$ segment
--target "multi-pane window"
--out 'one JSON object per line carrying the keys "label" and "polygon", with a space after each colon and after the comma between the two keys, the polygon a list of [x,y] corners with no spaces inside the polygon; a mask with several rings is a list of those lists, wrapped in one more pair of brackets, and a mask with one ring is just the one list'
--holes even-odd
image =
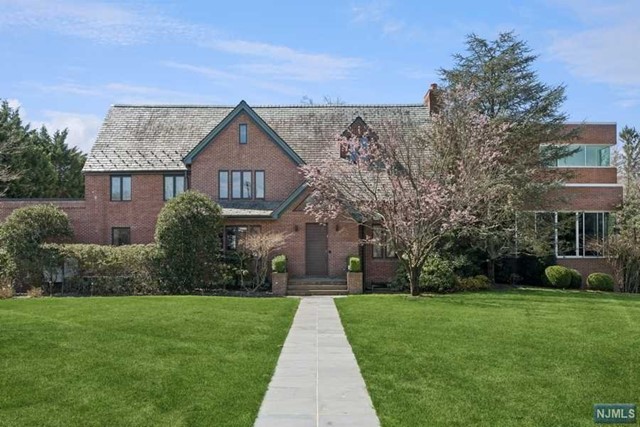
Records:
{"label": "multi-pane window", "polygon": [[177,196],[185,191],[185,179],[184,175],[164,175],[164,200],[168,200],[176,196]]}
{"label": "multi-pane window", "polygon": [[386,231],[383,227],[375,224],[372,228],[373,236],[372,236],[375,241],[372,246],[372,254],[373,258],[395,258],[396,256],[395,250],[393,248],[388,235]]}
{"label": "multi-pane window", "polygon": [[265,172],[263,171],[256,171],[255,174],[255,198],[260,199],[264,199],[265,197]]}
{"label": "multi-pane window", "polygon": [[241,247],[244,239],[248,234],[258,233],[262,230],[260,226],[251,226],[243,225],[241,226],[226,226],[224,236],[224,246],[225,250],[230,251],[234,251]]}
{"label": "multi-pane window", "polygon": [[131,201],[131,175],[115,175],[111,177],[111,201]]}
{"label": "multi-pane window", "polygon": [[604,256],[603,248],[614,221],[613,216],[607,212],[542,212],[536,214],[536,225],[541,224],[537,230],[538,236],[542,237],[540,233],[548,234],[549,230],[547,226],[550,222],[554,224],[552,235],[554,242],[554,253],[559,257],[579,257]]}
{"label": "multi-pane window", "polygon": [[242,144],[246,144],[248,139],[247,128],[247,124],[239,124],[239,143]]}
{"label": "multi-pane window", "polygon": [[[254,196],[253,175],[253,171],[231,171],[231,197],[234,199],[252,199]],[[224,171],[219,171],[219,198],[228,198],[228,189],[227,185],[228,177],[228,172]],[[264,171],[260,171],[255,174],[257,175],[261,174],[259,183],[256,183],[256,192],[263,195],[261,197],[255,196],[259,198],[264,198]]]}
{"label": "multi-pane window", "polygon": [[556,160],[551,166],[564,167],[605,167],[610,166],[610,145],[576,144],[571,144],[566,147],[572,153],[565,157]]}
{"label": "multi-pane window", "polygon": [[219,185],[219,189],[218,193],[219,199],[228,199],[229,195],[229,172],[227,171],[219,171],[218,181]]}
{"label": "multi-pane window", "polygon": [[131,232],[130,227],[112,227],[112,245],[118,246],[123,245],[127,245],[131,243]]}

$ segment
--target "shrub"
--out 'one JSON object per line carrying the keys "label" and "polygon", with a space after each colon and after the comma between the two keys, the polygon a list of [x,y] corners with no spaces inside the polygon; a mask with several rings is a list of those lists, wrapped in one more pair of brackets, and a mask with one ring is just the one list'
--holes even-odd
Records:
{"label": "shrub", "polygon": [[361,272],[361,261],[359,256],[349,256],[347,261],[348,267],[348,271],[351,272]]}
{"label": "shrub", "polygon": [[169,291],[179,293],[192,291],[197,288],[204,289],[209,288],[220,282],[217,272],[222,247],[219,236],[222,231],[222,212],[220,206],[215,203],[207,196],[194,191],[188,191],[168,201],[159,214],[155,234],[155,238],[161,253],[162,261],[162,277]]}
{"label": "shrub", "polygon": [[64,280],[68,292],[96,295],[123,295],[156,294],[161,292],[159,273],[160,256],[156,245],[130,245],[118,246],[87,244],[51,244],[43,246],[43,252],[48,260],[57,260],[57,267],[66,266],[67,273],[71,272],[73,276],[70,280]]}
{"label": "shrub", "polygon": [[0,300],[3,299],[7,299],[12,298],[15,294],[12,282],[8,279],[6,278],[0,277]]}
{"label": "shrub", "polygon": [[499,261],[496,267],[496,281],[499,283],[507,283],[512,284],[519,282],[529,285],[539,286],[547,284],[545,277],[545,269],[549,266],[556,265],[556,257],[551,255],[546,256],[521,255],[517,257],[506,257]]}
{"label": "shrub", "polygon": [[490,280],[487,276],[483,275],[478,275],[471,277],[459,278],[458,281],[457,290],[464,291],[475,291],[488,290],[492,288],[492,285]]}
{"label": "shrub", "polygon": [[563,266],[556,265],[554,266],[550,266],[545,269],[545,277],[548,285],[555,288],[560,288],[565,289],[571,286],[572,275],[569,269]]}
{"label": "shrub", "polygon": [[43,296],[43,291],[41,287],[31,287],[31,288],[27,290],[27,296],[30,298],[39,298]]}
{"label": "shrub", "polygon": [[388,285],[391,289],[399,291],[403,291],[409,289],[408,274],[405,267],[404,263],[398,262],[394,275]]}
{"label": "shrub", "polygon": [[429,257],[425,263],[420,278],[420,288],[429,292],[451,292],[455,290],[457,279],[454,270],[454,263],[448,260],[439,255],[434,254]]}
{"label": "shrub", "polygon": [[603,291],[614,291],[615,282],[612,276],[608,274],[604,273],[593,273],[588,276],[587,281],[587,285],[588,289]]}
{"label": "shrub", "polygon": [[272,259],[272,271],[278,273],[284,273],[287,271],[286,266],[287,260],[285,254],[281,254],[276,256]]}
{"label": "shrub", "polygon": [[0,227],[0,244],[15,264],[13,279],[16,284],[22,287],[29,285],[42,286],[43,256],[40,246],[44,242],[64,239],[72,236],[72,232],[67,215],[61,210],[53,205],[34,205],[14,210]]}
{"label": "shrub", "polygon": [[580,289],[582,286],[582,277],[580,273],[575,269],[569,269],[569,270],[571,274],[571,279],[570,288],[576,289]]}

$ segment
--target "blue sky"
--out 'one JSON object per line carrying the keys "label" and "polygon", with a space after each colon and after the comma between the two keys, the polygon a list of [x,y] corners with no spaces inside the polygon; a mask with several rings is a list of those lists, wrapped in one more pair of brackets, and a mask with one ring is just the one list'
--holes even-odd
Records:
{"label": "blue sky", "polygon": [[438,82],[437,68],[451,66],[451,55],[464,49],[464,36],[472,32],[493,39],[499,31],[515,30],[540,56],[536,66],[542,80],[550,84],[566,83],[568,99],[564,107],[573,119],[640,126],[640,23],[640,1],[591,0],[469,1],[297,1],[204,2],[171,0],[106,2],[61,0],[0,0],[0,97],[21,108],[23,117],[37,125],[70,129],[69,142],[88,152],[108,108],[113,103],[236,104],[243,98],[250,104],[299,104],[305,95],[320,104],[325,96],[351,103],[418,103],[431,82]]}

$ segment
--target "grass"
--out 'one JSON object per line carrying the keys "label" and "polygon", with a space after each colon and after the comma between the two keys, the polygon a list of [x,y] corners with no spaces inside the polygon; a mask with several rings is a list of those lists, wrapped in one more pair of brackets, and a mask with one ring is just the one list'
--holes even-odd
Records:
{"label": "grass", "polygon": [[506,292],[492,292],[413,298],[405,296],[359,296],[336,300],[343,323],[383,426],[593,426],[593,403],[638,403],[640,399],[640,298],[622,295],[555,291],[521,290]]}
{"label": "grass", "polygon": [[77,426],[117,425],[154,426],[194,426],[199,425],[252,426],[297,306],[297,300],[200,297],[117,297],[113,298],[68,298],[0,301],[0,425]]}

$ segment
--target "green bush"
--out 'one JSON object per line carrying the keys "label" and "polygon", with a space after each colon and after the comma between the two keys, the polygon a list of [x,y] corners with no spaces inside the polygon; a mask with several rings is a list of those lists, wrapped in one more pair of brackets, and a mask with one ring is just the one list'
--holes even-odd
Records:
{"label": "green bush", "polygon": [[169,291],[173,293],[191,292],[196,289],[207,289],[219,285],[222,279],[219,275],[220,270],[219,266],[222,247],[220,237],[222,230],[222,209],[206,195],[193,191],[188,191],[168,201],[159,214],[156,228],[155,237],[163,260],[161,272],[163,280]]}
{"label": "green bush", "polygon": [[42,246],[45,257],[53,262],[57,262],[56,267],[66,266],[67,273],[71,273],[71,278],[65,279],[64,292],[94,295],[127,295],[156,294],[164,292],[160,279],[160,265],[162,261],[157,245],[130,245],[118,246],[87,244],[50,244]]}
{"label": "green bush", "polygon": [[510,284],[521,283],[537,286],[548,285],[545,276],[545,269],[549,266],[556,265],[556,257],[551,255],[541,257],[530,255],[521,255],[517,257],[506,257],[500,260],[496,266],[496,281],[499,283],[506,283]]}
{"label": "green bush", "polygon": [[419,280],[421,289],[428,292],[437,292],[442,293],[455,291],[457,280],[454,269],[455,267],[453,262],[439,255],[435,254],[428,258],[423,267]]}
{"label": "green bush", "polygon": [[614,292],[615,282],[612,276],[608,274],[604,273],[593,273],[588,276],[587,281],[587,288],[593,290],[606,291]]}
{"label": "green bush", "polygon": [[580,289],[582,286],[582,277],[580,273],[575,269],[569,269],[569,270],[571,274],[571,279],[570,288],[576,289]]}
{"label": "green bush", "polygon": [[287,262],[286,256],[283,254],[282,254],[275,256],[272,260],[272,271],[278,273],[285,273],[287,270],[286,266]]}
{"label": "green bush", "polygon": [[361,272],[361,261],[359,256],[349,256],[348,259],[348,271],[351,272]]}
{"label": "green bush", "polygon": [[43,280],[44,259],[40,245],[45,242],[58,241],[71,237],[73,233],[66,213],[55,206],[50,205],[34,205],[14,210],[0,227],[0,246],[4,249],[15,265],[13,281],[18,286],[24,289],[33,286],[38,287],[42,286]]}
{"label": "green bush", "polygon": [[556,265],[554,266],[550,266],[545,269],[545,275],[547,282],[551,287],[565,289],[571,287],[572,275],[571,271],[567,268],[563,266]]}
{"label": "green bush", "polygon": [[459,278],[457,282],[457,290],[462,291],[475,291],[488,290],[492,288],[492,285],[490,280],[487,276],[483,275],[478,275],[471,277]]}

